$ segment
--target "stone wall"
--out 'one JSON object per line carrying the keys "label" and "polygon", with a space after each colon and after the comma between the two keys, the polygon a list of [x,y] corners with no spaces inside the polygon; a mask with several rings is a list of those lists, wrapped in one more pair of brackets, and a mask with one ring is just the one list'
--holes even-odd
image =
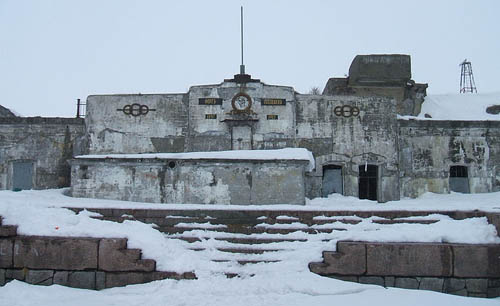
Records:
{"label": "stone wall", "polygon": [[111,158],[104,159],[88,158],[79,158],[71,161],[72,169],[72,181],[71,194],[76,197],[85,197],[159,203],[251,204],[255,205],[264,204],[305,204],[304,194],[305,187],[304,174],[309,161],[303,160],[223,160],[197,159],[171,159],[167,160],[152,158],[137,159]]}
{"label": "stone wall", "polygon": [[494,121],[446,121],[424,120],[399,120],[400,130],[399,140],[401,196],[408,197],[416,197],[426,192],[445,193],[450,192],[449,183],[450,166],[456,165],[467,166],[469,187],[471,193],[489,192],[500,191],[500,131],[500,122]]}
{"label": "stone wall", "polygon": [[12,189],[13,185],[14,163],[19,162],[26,162],[32,164],[32,180],[31,184],[33,189],[41,189],[65,187],[70,185],[70,168],[66,161],[76,154],[85,153],[84,136],[84,119],[68,118],[12,117],[0,118],[0,189]]}
{"label": "stone wall", "polygon": [[312,263],[308,266],[312,272],[322,275],[348,281],[409,289],[429,290],[466,296],[481,297],[500,297],[500,244],[482,245],[435,243],[389,243],[347,242],[343,241],[337,243],[337,252],[323,252],[323,263]]}
{"label": "stone wall", "polygon": [[54,284],[85,289],[101,289],[143,283],[167,278],[182,279],[193,279],[197,276],[189,272],[181,274],[170,272],[156,271],[156,261],[148,259],[142,259],[140,249],[127,249],[127,239],[63,237],[17,236],[15,226],[2,226],[0,217],[0,286],[14,279],[37,285],[50,285]]}
{"label": "stone wall", "polygon": [[[309,178],[309,188],[306,192],[307,197],[316,197],[321,195],[323,168],[330,165],[342,166],[344,185],[344,195],[358,196],[358,185],[359,167],[367,164],[379,166],[378,199],[379,203],[394,200],[399,200],[398,181],[398,153],[397,148],[398,126],[395,114],[395,101],[387,98],[379,97],[325,96],[297,95],[297,145],[308,149],[313,152],[316,160],[316,170]],[[337,108],[344,108],[346,115],[338,115]],[[351,111],[354,107],[358,110],[352,115]]]}
{"label": "stone wall", "polygon": [[115,153],[177,152],[185,152],[185,141],[188,131],[188,111],[187,98],[185,94],[132,94],[130,95],[92,95],[87,98],[86,107],[86,131],[89,138],[89,154]]}

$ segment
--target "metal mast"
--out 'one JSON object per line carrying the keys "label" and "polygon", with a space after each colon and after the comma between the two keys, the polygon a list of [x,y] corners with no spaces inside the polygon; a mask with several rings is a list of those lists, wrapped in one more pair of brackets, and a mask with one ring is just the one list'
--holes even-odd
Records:
{"label": "metal mast", "polygon": [[466,59],[460,64],[461,68],[460,90],[460,93],[477,93],[477,91],[472,70],[471,62]]}
{"label": "metal mast", "polygon": [[240,19],[241,23],[241,61],[240,70],[240,74],[245,74],[245,68],[244,63],[243,50],[243,6],[241,6],[241,15]]}

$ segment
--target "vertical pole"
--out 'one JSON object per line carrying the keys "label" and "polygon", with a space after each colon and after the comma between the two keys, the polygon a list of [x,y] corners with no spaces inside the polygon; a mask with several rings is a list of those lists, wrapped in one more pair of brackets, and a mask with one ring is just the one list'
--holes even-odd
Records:
{"label": "vertical pole", "polygon": [[77,111],[76,118],[80,118],[80,99],[77,99]]}
{"label": "vertical pole", "polygon": [[241,27],[241,61],[240,70],[240,74],[245,74],[244,58],[243,55],[243,6],[241,6],[241,14],[240,18],[241,24],[240,29]]}

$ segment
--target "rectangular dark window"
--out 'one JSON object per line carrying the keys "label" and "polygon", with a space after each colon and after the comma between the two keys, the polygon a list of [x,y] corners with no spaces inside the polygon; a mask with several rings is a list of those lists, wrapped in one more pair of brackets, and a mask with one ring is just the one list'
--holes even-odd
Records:
{"label": "rectangular dark window", "polygon": [[267,115],[267,120],[278,120],[278,115]]}
{"label": "rectangular dark window", "polygon": [[377,195],[378,173],[378,166],[374,165],[360,165],[359,168],[359,199],[377,200]]}
{"label": "rectangular dark window", "polygon": [[465,166],[451,166],[450,169],[450,177],[468,177],[467,171],[467,167]]}
{"label": "rectangular dark window", "polygon": [[205,114],[205,119],[217,119],[217,114]]}

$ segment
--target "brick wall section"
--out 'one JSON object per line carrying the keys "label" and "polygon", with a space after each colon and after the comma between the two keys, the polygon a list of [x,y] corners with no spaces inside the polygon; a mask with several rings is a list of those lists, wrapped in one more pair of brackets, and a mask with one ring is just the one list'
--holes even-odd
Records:
{"label": "brick wall section", "polygon": [[194,273],[188,272],[181,274],[170,272],[156,271],[156,261],[149,259],[142,259],[140,249],[127,249],[127,239],[64,237],[27,236],[16,235],[16,227],[2,225],[0,217],[0,286],[13,279],[24,281],[31,284],[44,285],[58,284],[71,287],[89,289],[101,289],[142,283],[169,278],[176,279],[196,279]]}
{"label": "brick wall section", "polygon": [[500,297],[500,244],[484,244],[480,245],[464,244],[422,243],[386,243],[352,242],[341,241],[337,243],[337,252],[323,252],[323,263],[310,263],[309,267],[312,272],[322,275],[348,281],[400,288],[429,290],[466,296],[483,297]]}

